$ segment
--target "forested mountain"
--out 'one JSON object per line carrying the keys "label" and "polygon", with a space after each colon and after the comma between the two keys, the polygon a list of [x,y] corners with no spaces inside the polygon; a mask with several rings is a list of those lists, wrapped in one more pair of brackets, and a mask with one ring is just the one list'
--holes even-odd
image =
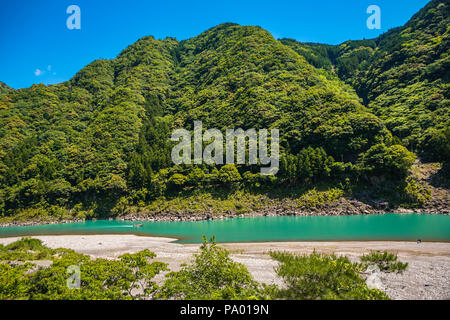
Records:
{"label": "forested mountain", "polygon": [[260,28],[225,24],[212,29],[192,39],[181,43],[176,54],[181,57],[176,76],[176,83],[170,103],[175,119],[187,127],[192,126],[193,120],[204,120],[205,126],[222,129],[238,127],[247,128],[280,128],[284,147],[288,146],[295,152],[307,147],[323,147],[327,153],[338,159],[354,159],[374,143],[389,140],[390,136],[381,121],[364,109],[354,91],[336,78],[328,78],[322,73],[308,64],[302,57],[273,39],[268,32]]}
{"label": "forested mountain", "polygon": [[[252,188],[270,185],[272,189],[308,185],[325,181],[332,185],[355,184],[365,181],[369,185],[373,176],[404,182],[415,156],[404,147],[430,155],[430,159],[443,161],[442,153],[448,150],[448,107],[448,4],[433,1],[403,28],[393,30],[375,40],[350,42],[337,47],[311,44],[301,44],[291,40],[277,41],[266,31],[259,27],[222,24],[188,40],[143,38],[128,47],[113,60],[97,60],[88,65],[67,82],[49,86],[38,84],[26,89],[11,90],[0,82],[0,211],[3,216],[12,216],[32,208],[50,208],[74,215],[88,208],[96,215],[111,214],[118,202],[142,206],[162,196],[201,185],[210,188],[233,185]],[[282,157],[280,171],[276,178],[259,176],[254,166],[174,166],[170,158],[172,144],[169,140],[172,130],[181,127],[192,130],[194,120],[202,120],[204,128],[280,129]],[[433,139],[444,139],[447,144],[437,150]],[[407,183],[410,196],[420,187]]]}
{"label": "forested mountain", "polygon": [[354,87],[366,106],[382,119],[394,136],[399,138],[403,144],[413,151],[419,153],[422,159],[428,161],[444,161],[450,158],[448,142],[450,138],[449,125],[450,102],[449,98],[450,60],[449,52],[450,44],[450,3],[446,0],[433,0],[410,20],[405,26],[393,29],[375,39],[355,41],[349,41],[337,46],[314,44],[303,44],[286,38],[280,41],[306,58],[311,64],[335,73],[343,80]]}

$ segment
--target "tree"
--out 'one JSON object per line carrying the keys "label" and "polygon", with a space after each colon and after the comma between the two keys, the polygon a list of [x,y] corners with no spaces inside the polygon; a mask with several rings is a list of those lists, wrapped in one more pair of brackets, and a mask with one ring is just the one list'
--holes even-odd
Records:
{"label": "tree", "polygon": [[26,272],[34,265],[30,263],[28,263],[16,266],[11,266],[5,263],[0,263],[0,300],[25,299],[28,297],[29,284],[27,281],[27,276]]}
{"label": "tree", "polygon": [[187,177],[189,184],[196,186],[201,184],[204,180],[206,175],[205,176],[205,172],[202,169],[198,168],[194,168],[188,175]]}
{"label": "tree", "polygon": [[330,176],[331,169],[334,163],[334,159],[330,156],[328,156],[323,148],[315,148],[310,147],[302,149],[297,155],[288,154],[283,158],[281,162],[280,175],[291,182],[316,182]]}
{"label": "tree", "polygon": [[385,251],[371,251],[371,252],[360,257],[361,262],[363,267],[366,268],[372,265],[374,265],[378,267],[380,271],[385,272],[391,272],[402,273],[408,268],[408,263],[404,263],[398,260],[397,254],[392,253]]}
{"label": "tree", "polygon": [[170,177],[168,181],[173,187],[178,188],[183,186],[188,180],[188,178],[184,175],[179,173],[175,173]]}
{"label": "tree", "polygon": [[384,176],[395,179],[402,179],[407,176],[408,172],[415,160],[415,155],[407,150],[405,147],[399,145],[395,145],[388,147],[383,144],[377,144],[369,149],[367,152],[361,155],[358,161],[358,166],[360,170],[370,176]]}
{"label": "tree", "polygon": [[233,184],[242,180],[242,178],[234,164],[227,164],[223,166],[222,166],[220,170],[219,171],[219,181],[223,184]]}
{"label": "tree", "polygon": [[419,148],[420,154],[425,161],[436,161],[443,162],[447,161],[450,157],[450,126],[445,129],[439,130],[432,128],[428,129],[423,135],[420,140],[419,144]]}

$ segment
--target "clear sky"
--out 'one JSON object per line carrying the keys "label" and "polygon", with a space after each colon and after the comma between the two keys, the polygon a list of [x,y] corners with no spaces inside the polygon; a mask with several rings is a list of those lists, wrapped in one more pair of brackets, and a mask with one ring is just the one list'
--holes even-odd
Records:
{"label": "clear sky", "polygon": [[[0,80],[14,88],[28,87],[35,83],[53,84],[68,80],[84,66],[96,59],[103,58],[114,58],[125,48],[143,36],[152,35],[156,38],[175,37],[180,40],[190,38],[220,23],[233,22],[243,25],[258,25],[270,31],[275,38],[293,38],[299,41],[337,44],[349,40],[372,38],[394,27],[401,26],[411,18],[413,14],[425,6],[429,0],[269,0],[248,1],[244,0],[201,1],[189,0],[125,0],[0,0]],[[369,30],[365,24],[369,16],[366,11],[370,5],[378,5],[381,10],[381,30]],[[71,15],[66,13],[66,9],[73,4],[81,8],[81,30],[69,30],[66,25],[66,20]]]}

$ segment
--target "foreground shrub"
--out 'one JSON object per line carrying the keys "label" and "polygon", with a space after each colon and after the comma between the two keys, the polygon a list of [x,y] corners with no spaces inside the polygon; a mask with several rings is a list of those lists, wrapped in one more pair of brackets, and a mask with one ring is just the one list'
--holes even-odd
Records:
{"label": "foreground shrub", "polygon": [[245,265],[235,262],[230,258],[227,250],[217,247],[213,237],[208,243],[204,237],[204,242],[200,249],[200,253],[194,255],[193,263],[187,265],[183,265],[180,271],[167,274],[168,278],[165,282],[158,297],[169,299],[206,300],[239,300],[260,299],[267,298],[264,294],[263,288],[252,278]]}
{"label": "foreground shrub", "polygon": [[361,266],[351,263],[347,257],[337,257],[334,255],[323,255],[315,252],[309,255],[294,255],[289,253],[277,252],[272,252],[270,256],[281,263],[275,270],[280,277],[284,280],[284,286],[276,290],[273,294],[276,298],[282,299],[299,300],[315,300],[319,299],[332,300],[348,299],[367,300],[373,300],[388,299],[386,294],[376,289],[369,289],[364,281],[360,276]]}
{"label": "foreground shrub", "polygon": [[[102,259],[92,260],[89,256],[77,253],[68,249],[51,249],[46,247],[37,239],[24,238],[0,249],[1,259],[6,262],[0,264],[0,300],[9,299],[61,300],[108,299],[151,299],[158,288],[153,279],[159,273],[167,268],[166,264],[152,260],[156,255],[148,250],[144,250],[134,254],[125,254],[114,260]],[[45,259],[52,260],[52,264],[47,267],[38,267],[33,263],[18,263],[17,260],[39,260],[40,256],[35,255],[45,252]],[[68,271],[79,269],[79,276],[73,277],[74,273]],[[69,279],[78,285],[69,287],[68,283]]]}
{"label": "foreground shrub", "polygon": [[386,251],[380,252],[382,251],[372,251],[367,255],[363,255],[360,259],[362,262],[362,266],[366,268],[371,265],[375,265],[383,272],[390,272],[403,273],[406,269],[409,263],[403,263],[398,260],[397,254],[390,253]]}
{"label": "foreground shrub", "polygon": [[28,298],[29,282],[27,281],[27,277],[26,272],[33,266],[28,263],[21,265],[11,266],[5,263],[0,263],[0,300],[9,300],[13,299],[20,300]]}
{"label": "foreground shrub", "polygon": [[[29,292],[31,299],[40,299],[62,300],[72,299],[76,300],[93,299],[111,299],[115,300],[144,299],[152,298],[153,294],[158,287],[153,279],[158,273],[166,269],[166,264],[159,262],[148,262],[156,255],[148,250],[144,250],[134,254],[127,254],[120,256],[118,260],[98,259],[92,260],[87,256],[66,249],[60,259],[54,261],[50,267],[40,269],[31,275],[29,279],[31,288]],[[80,289],[72,289],[67,286],[68,270],[69,266],[80,266]]]}

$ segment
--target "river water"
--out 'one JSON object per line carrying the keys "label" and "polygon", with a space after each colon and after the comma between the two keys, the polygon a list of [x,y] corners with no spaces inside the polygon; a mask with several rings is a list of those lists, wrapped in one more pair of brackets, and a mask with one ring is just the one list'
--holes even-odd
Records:
{"label": "river water", "polygon": [[216,236],[216,242],[253,242],[276,241],[328,241],[351,240],[415,240],[420,239],[424,241],[450,241],[450,216],[413,214],[387,214],[381,215],[325,216],[313,216],[253,217],[191,222],[139,222],[99,220],[73,223],[0,228],[0,237],[36,235],[103,234],[129,234],[170,237],[177,238],[179,243],[192,243],[201,242],[202,234],[208,237]]}

